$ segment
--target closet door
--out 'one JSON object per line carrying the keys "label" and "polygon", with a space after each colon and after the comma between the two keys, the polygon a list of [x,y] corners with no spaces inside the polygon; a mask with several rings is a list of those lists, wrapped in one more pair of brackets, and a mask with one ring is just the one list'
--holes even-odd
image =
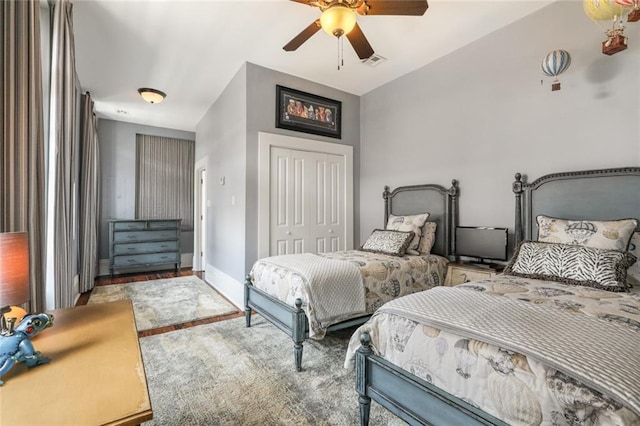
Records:
{"label": "closet door", "polygon": [[311,248],[314,253],[332,252],[345,249],[344,233],[345,235],[344,214],[345,208],[343,200],[344,196],[344,161],[343,157],[335,155],[319,154],[314,163],[316,173],[315,186],[315,211],[313,215],[311,224],[315,247]]}
{"label": "closet door", "polygon": [[345,250],[345,227],[344,223],[345,207],[342,199],[345,181],[344,160],[342,156],[313,152],[271,147],[270,186],[270,255],[292,254],[309,252],[318,253],[341,250]]}

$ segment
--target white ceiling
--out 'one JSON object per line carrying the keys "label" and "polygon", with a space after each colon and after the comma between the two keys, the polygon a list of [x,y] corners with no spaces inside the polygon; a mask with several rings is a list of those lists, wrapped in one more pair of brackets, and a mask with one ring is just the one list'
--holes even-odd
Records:
{"label": "white ceiling", "polygon": [[[244,63],[249,62],[307,79],[357,95],[362,95],[386,83],[425,65],[483,36],[530,14],[556,0],[525,1],[521,0],[485,1],[430,0],[427,12],[421,17],[393,16],[358,16],[358,22],[376,53],[386,58],[386,62],[373,67],[361,63],[346,39],[344,45],[344,66],[337,71],[338,42],[321,30],[294,52],[285,52],[281,47],[319,16],[319,9],[286,0],[215,0],[199,1],[177,0],[75,0],[73,10],[77,69],[83,89],[91,92],[99,117],[169,128],[193,131],[204,114]],[[153,105],[145,103],[136,92],[139,87],[152,87],[168,93],[164,103]]]}

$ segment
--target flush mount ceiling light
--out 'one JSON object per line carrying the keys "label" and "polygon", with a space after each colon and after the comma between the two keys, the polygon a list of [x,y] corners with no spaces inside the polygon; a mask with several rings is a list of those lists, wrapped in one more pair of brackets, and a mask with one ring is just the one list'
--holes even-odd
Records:
{"label": "flush mount ceiling light", "polygon": [[155,89],[149,88],[139,88],[138,91],[142,98],[147,102],[152,104],[156,104],[162,102],[167,95],[163,92]]}

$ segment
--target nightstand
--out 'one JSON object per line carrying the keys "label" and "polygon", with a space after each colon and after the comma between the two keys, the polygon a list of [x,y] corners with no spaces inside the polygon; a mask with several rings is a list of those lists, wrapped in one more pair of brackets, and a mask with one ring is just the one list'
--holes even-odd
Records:
{"label": "nightstand", "polygon": [[485,279],[494,276],[505,268],[501,265],[487,266],[479,266],[467,263],[459,263],[449,263],[444,284],[446,286],[453,286],[467,282]]}

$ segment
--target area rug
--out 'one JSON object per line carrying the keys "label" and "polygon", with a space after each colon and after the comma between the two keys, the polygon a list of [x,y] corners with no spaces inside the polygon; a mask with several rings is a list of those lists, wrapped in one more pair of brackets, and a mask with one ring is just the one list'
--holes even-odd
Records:
{"label": "area rug", "polygon": [[239,309],[226,300],[210,286],[196,276],[184,276],[174,278],[110,285],[98,286],[93,289],[88,304],[100,303],[128,299],[132,301],[137,330],[142,331],[170,325],[174,325],[196,320],[233,313]]}
{"label": "area rug", "polygon": [[[353,329],[331,333],[323,341],[305,341],[302,363],[303,372],[295,372],[293,357],[293,343],[289,337],[259,316],[253,315],[252,328],[245,328],[244,318],[238,318],[141,338],[140,342],[154,417],[147,425],[359,425],[359,409],[354,370],[342,368],[347,344]],[[402,421],[375,403],[371,403],[371,425],[405,425]]]}

